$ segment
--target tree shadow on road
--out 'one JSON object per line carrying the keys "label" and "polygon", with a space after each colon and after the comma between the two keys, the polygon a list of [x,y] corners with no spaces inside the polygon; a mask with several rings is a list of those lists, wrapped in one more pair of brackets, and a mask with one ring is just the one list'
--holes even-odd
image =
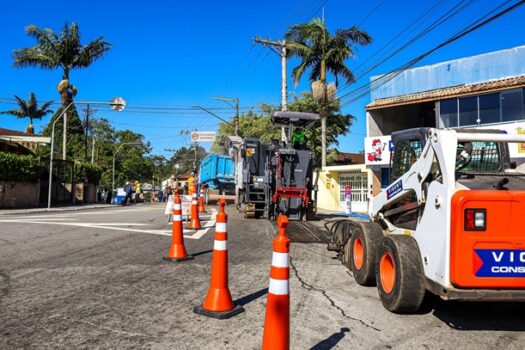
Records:
{"label": "tree shadow on road", "polygon": [[498,331],[525,331],[525,303],[513,302],[484,302],[480,301],[474,302],[448,301],[444,301],[435,296],[427,296],[423,305],[419,313],[424,314],[430,313],[450,327],[456,330],[469,331],[489,330]]}
{"label": "tree shadow on road", "polygon": [[333,348],[339,341],[345,337],[346,333],[350,332],[350,328],[344,327],[339,331],[340,332],[334,333],[327,338],[321,341],[309,349],[312,350],[325,350]]}
{"label": "tree shadow on road", "polygon": [[269,288],[265,288],[260,290],[246,296],[240,298],[234,301],[234,304],[243,306],[267,294]]}

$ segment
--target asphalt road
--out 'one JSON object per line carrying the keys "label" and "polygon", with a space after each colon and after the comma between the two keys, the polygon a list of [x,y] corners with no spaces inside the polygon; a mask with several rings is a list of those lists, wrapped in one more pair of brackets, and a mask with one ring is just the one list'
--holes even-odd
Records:
{"label": "asphalt road", "polygon": [[[0,216],[0,349],[260,349],[271,255],[271,241],[275,233],[275,225],[265,220],[245,220],[229,206],[230,290],[235,301],[245,307],[245,312],[229,320],[215,320],[194,314],[192,310],[195,305],[201,304],[208,288],[213,237],[213,228],[186,233],[186,249],[197,256],[194,260],[181,263],[169,263],[162,260],[170,245],[170,229],[161,207],[153,205],[139,205],[134,207],[86,210],[73,212]],[[301,232],[311,237],[291,245],[291,340],[293,349],[349,349],[353,348],[394,349],[525,349],[525,306],[517,303],[454,303],[428,298],[422,311],[415,315],[394,315],[385,310],[378,299],[376,289],[357,286],[349,272],[322,243],[322,234],[312,225],[292,227],[290,232],[296,242],[301,240]],[[203,223],[212,226],[213,221]]]}

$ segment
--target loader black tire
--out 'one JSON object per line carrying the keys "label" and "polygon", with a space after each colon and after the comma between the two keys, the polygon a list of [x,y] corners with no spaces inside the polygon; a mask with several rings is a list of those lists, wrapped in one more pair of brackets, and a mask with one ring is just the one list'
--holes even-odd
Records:
{"label": "loader black tire", "polygon": [[389,235],[385,236],[377,252],[376,269],[376,276],[378,292],[383,305],[388,310],[395,313],[407,313],[416,312],[420,307],[426,292],[424,272],[419,248],[415,239],[409,236],[397,235]]}
{"label": "loader black tire", "polygon": [[352,270],[355,281],[359,284],[365,286],[370,286],[375,284],[375,271],[377,250],[382,240],[383,236],[382,230],[375,224],[359,223],[353,228],[351,236],[349,240],[349,248],[350,258],[348,262],[348,266]]}

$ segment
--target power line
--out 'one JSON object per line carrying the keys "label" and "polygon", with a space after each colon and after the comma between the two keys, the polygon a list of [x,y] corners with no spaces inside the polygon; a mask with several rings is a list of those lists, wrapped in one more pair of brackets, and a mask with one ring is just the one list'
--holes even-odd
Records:
{"label": "power line", "polygon": [[[402,72],[419,62],[434,52],[447,45],[458,40],[463,37],[484,26],[525,4],[525,0],[521,0],[516,3],[500,11],[494,15],[490,16],[490,14],[496,11],[510,1],[507,1],[489,12],[472,23],[459,32],[433,48],[420,55],[394,70],[374,80],[367,84],[369,88],[372,84],[376,88],[383,85],[394,78]],[[350,100],[344,102],[341,107],[343,107],[365,96],[368,92],[365,94],[360,94]],[[338,99],[341,100],[346,97],[352,96],[357,91],[352,91]]]}
{"label": "power line", "polygon": [[[370,55],[369,54],[369,58],[373,58],[376,57],[383,51],[393,43],[402,39],[408,35],[427,15],[436,9],[439,5],[444,3],[445,0],[438,0],[429,7],[410,24],[395,35],[385,44],[380,48]],[[367,59],[361,63],[354,68],[354,72],[356,72],[363,66],[371,61]]]}
{"label": "power line", "polygon": [[[380,66],[384,63],[398,54],[405,49],[413,44],[420,39],[428,34],[439,26],[446,22],[470,6],[478,0],[462,0],[457,3],[450,9],[436,20],[402,45],[397,49],[393,51],[385,57],[386,56],[381,56],[378,61],[370,64],[367,68],[360,72],[358,70],[354,72],[356,76],[355,80],[358,81],[376,68]],[[351,83],[347,83],[340,89],[340,93],[342,91],[351,85]]]}
{"label": "power line", "polygon": [[386,0],[380,0],[378,4],[372,9],[358,25],[358,27],[361,27],[380,7],[384,4]]}

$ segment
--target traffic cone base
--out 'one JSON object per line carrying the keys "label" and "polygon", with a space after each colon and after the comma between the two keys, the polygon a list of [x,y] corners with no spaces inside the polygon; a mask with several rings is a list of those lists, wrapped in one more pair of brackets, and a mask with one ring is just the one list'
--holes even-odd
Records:
{"label": "traffic cone base", "polygon": [[183,258],[177,258],[163,257],[163,260],[171,262],[180,262],[185,261],[192,260],[195,258],[191,255],[189,255]]}
{"label": "traffic cone base", "polygon": [[213,318],[218,319],[227,319],[239,314],[245,311],[245,309],[240,305],[235,305],[233,309],[226,311],[211,311],[207,310],[201,305],[199,306],[195,306],[193,310],[194,313]]}

